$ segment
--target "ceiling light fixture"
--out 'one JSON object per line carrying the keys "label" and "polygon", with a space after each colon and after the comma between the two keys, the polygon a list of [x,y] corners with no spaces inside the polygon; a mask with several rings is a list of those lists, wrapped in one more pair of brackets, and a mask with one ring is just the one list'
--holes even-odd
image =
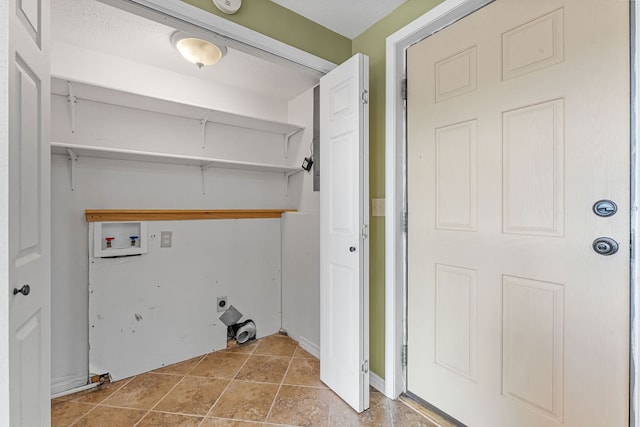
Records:
{"label": "ceiling light fixture", "polygon": [[186,60],[196,65],[200,68],[206,65],[211,65],[217,63],[227,52],[226,46],[222,45],[217,45],[209,41],[201,39],[182,31],[175,31],[171,37],[171,41],[174,46]]}

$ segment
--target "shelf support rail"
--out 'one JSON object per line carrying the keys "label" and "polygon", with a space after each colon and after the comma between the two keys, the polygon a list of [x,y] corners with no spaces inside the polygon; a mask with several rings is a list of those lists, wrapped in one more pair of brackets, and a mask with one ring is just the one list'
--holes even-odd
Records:
{"label": "shelf support rail", "polygon": [[206,173],[208,169],[208,165],[203,165],[200,167],[201,173],[201,180],[202,194],[205,195],[206,195]]}
{"label": "shelf support rail", "polygon": [[67,148],[67,152],[69,157],[71,170],[71,191],[75,191],[76,184],[77,178],[77,165],[78,157],[77,155],[71,148]]}
{"label": "shelf support rail", "polygon": [[284,143],[284,158],[287,159],[288,157],[288,150],[289,146],[290,138],[303,130],[303,128],[301,128],[294,130],[295,131],[283,135]]}
{"label": "shelf support rail", "polygon": [[200,121],[201,126],[202,144],[203,151],[206,147],[206,126],[209,120],[208,120],[211,114],[210,110]]}
{"label": "shelf support rail", "polygon": [[298,174],[304,171],[305,170],[301,169],[293,172],[284,173],[285,181],[284,180],[285,190],[285,198],[288,198],[288,192],[290,181],[290,177],[294,175]]}
{"label": "shelf support rail", "polygon": [[68,92],[67,99],[70,118],[71,132],[75,134],[76,126],[76,115],[77,97],[73,88],[72,84],[69,80],[67,83]]}

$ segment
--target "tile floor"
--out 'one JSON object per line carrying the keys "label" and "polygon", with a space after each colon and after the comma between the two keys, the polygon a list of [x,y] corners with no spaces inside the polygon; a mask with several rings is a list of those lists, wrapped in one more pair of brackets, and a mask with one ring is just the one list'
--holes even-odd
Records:
{"label": "tile floor", "polygon": [[400,401],[392,401],[372,389],[369,409],[361,414],[356,413],[321,382],[319,376],[319,361],[299,347],[296,342],[283,335],[273,335],[243,346],[232,347],[87,391],[58,398],[52,401],[52,426],[95,426],[116,427],[133,426],[210,427],[219,426],[242,427],[274,426],[331,426],[422,427],[447,426],[436,417],[422,416]]}

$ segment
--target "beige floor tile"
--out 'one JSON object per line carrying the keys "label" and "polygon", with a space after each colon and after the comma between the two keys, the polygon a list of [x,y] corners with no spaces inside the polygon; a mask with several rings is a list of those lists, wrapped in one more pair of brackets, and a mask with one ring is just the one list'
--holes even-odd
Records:
{"label": "beige floor tile", "polygon": [[66,400],[54,400],[51,405],[51,426],[56,427],[68,426],[96,407],[93,405]]}
{"label": "beige floor tile", "polygon": [[197,415],[206,415],[227,386],[230,380],[201,377],[196,377],[186,376],[168,395],[164,397],[154,409],[158,411]]}
{"label": "beige floor tile", "polygon": [[187,375],[205,356],[203,355],[177,363],[173,364],[155,370],[152,372],[166,374]]}
{"label": "beige floor tile", "polygon": [[200,363],[193,368],[189,375],[194,376],[200,376],[224,379],[233,379],[250,355],[245,354],[222,351],[208,354]]}
{"label": "beige floor tile", "polygon": [[259,342],[255,340],[245,344],[237,344],[237,343],[229,345],[225,351],[232,352],[249,354],[253,353]]}
{"label": "beige floor tile", "polygon": [[297,347],[294,353],[294,357],[299,358],[309,358],[318,359],[300,347]]}
{"label": "beige floor tile", "polygon": [[163,398],[166,393],[175,385],[177,384],[181,377],[174,375],[148,373],[137,376],[123,387],[114,393],[102,403],[104,405],[128,408],[145,409],[150,409]]}
{"label": "beige floor tile", "polygon": [[264,424],[260,422],[243,421],[227,419],[219,418],[207,417],[203,422],[200,427],[259,427],[268,426],[268,424]]}
{"label": "beige floor tile", "polygon": [[290,367],[282,384],[315,386],[320,387],[326,387],[320,379],[320,365],[319,360],[311,358],[293,358]]}
{"label": "beige floor tile", "polygon": [[175,414],[171,414],[159,412],[149,412],[135,427],[198,427],[203,418],[204,417],[199,417]]}
{"label": "beige floor tile", "polygon": [[84,427],[133,427],[146,413],[146,411],[133,409],[117,408],[98,406],[97,408],[78,420],[73,426]]}
{"label": "beige floor tile", "polygon": [[213,407],[209,415],[214,417],[225,418],[231,418],[240,420],[261,421],[265,420],[276,394],[279,386],[275,384],[255,383],[234,380]]}
{"label": "beige floor tile", "polygon": [[[394,426],[388,405],[391,401],[379,393],[370,393],[370,404],[369,409],[359,414],[348,405],[342,401],[336,402],[332,405],[329,423],[330,427],[353,427],[357,426],[380,427],[392,427]],[[403,424],[396,424],[397,427],[403,426]],[[411,426],[408,423],[406,427]]]}
{"label": "beige floor tile", "polygon": [[131,378],[111,383],[106,383],[95,388],[70,395],[72,401],[80,402],[98,404],[103,401],[115,392],[131,381]]}
{"label": "beige floor tile", "polygon": [[290,357],[293,355],[297,347],[297,343],[287,336],[281,335],[274,335],[266,337],[259,340],[257,347],[253,354],[258,355],[264,355]]}
{"label": "beige floor tile", "polygon": [[380,393],[372,389],[370,397],[370,409],[359,415],[319,381],[319,361],[301,348],[287,336],[274,335],[243,346],[239,346],[182,362],[145,374],[90,390],[52,400],[52,426],[94,426],[123,427],[136,425],[143,426],[196,426],[209,427],[326,426],[339,427],[362,426],[391,427],[452,427],[453,425],[411,401],[405,402],[389,400]]}
{"label": "beige floor tile", "polygon": [[272,423],[302,426],[326,426],[328,422],[332,406],[334,403],[335,398],[328,389],[283,385],[280,390],[277,396],[268,418],[267,422]]}
{"label": "beige floor tile", "polygon": [[274,383],[281,383],[292,359],[287,357],[264,356],[252,354],[236,376],[237,380]]}

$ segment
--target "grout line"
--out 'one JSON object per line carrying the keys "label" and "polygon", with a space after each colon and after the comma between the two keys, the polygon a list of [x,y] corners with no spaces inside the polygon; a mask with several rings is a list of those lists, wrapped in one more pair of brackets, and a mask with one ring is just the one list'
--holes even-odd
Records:
{"label": "grout line", "polygon": [[[190,414],[161,411],[156,411],[159,412],[194,417],[202,417],[201,425],[212,412],[213,409],[228,389],[233,381],[273,385],[278,384],[278,388],[266,417],[264,421],[255,421],[257,423],[266,423],[271,425],[288,426],[287,424],[267,423],[266,419],[270,416],[276,400],[281,388],[295,358],[296,349],[299,347],[296,342],[296,348],[290,356],[283,356],[255,353],[260,345],[255,345],[249,352],[228,352],[231,353],[248,356],[246,359],[231,379],[225,378],[208,377],[203,377],[196,375],[189,375],[195,368],[201,364],[206,357],[217,352],[215,351],[202,355],[198,361],[184,374],[169,373],[157,372],[151,371],[122,380],[122,384],[116,388],[103,399],[95,403],[84,402],[71,399],[68,401],[93,406],[91,409],[74,421],[71,425],[77,425],[78,422],[88,416],[99,407],[105,408],[113,408],[127,410],[145,411],[143,409],[110,405],[105,403],[108,399],[121,390],[139,376],[150,373],[156,375],[181,376],[174,386],[161,398],[136,422],[136,426],[150,413],[187,377],[205,378],[229,381],[226,386],[204,416],[200,414]],[[280,383],[275,383],[241,380],[236,377],[253,355],[258,356],[289,359],[289,363]],[[269,336],[285,339],[292,339],[287,336],[277,334]],[[326,387],[300,385],[300,387],[319,388],[326,389]],[[262,338],[255,341],[258,344]],[[221,349],[217,351],[224,351],[225,349]],[[242,420],[243,421],[254,422],[254,421]],[[224,418],[214,417],[220,419]]]}
{"label": "grout line", "polygon": [[174,384],[174,386],[170,388],[171,389],[157,401],[145,414],[145,415],[140,418],[134,425],[134,427],[138,425],[145,417],[151,413],[156,406],[174,390],[184,379],[186,377],[183,375],[181,379]]}
{"label": "grout line", "polygon": [[[120,390],[136,378],[138,376],[133,376],[123,382],[123,384],[111,393],[109,394],[103,399],[97,403],[89,403],[78,401],[72,399],[68,400],[76,403],[80,403],[94,405],[93,408],[70,424],[70,426],[76,425],[80,420],[86,417],[100,406],[104,406],[101,404],[109,398],[115,393]],[[130,408],[122,408],[125,409],[132,409]],[[83,393],[82,391],[77,394]]]}
{"label": "grout line", "polygon": [[235,375],[231,378],[226,386],[223,390],[205,415],[203,419],[199,424],[198,426],[201,426],[209,415],[215,406],[226,392],[238,374],[246,364],[251,357],[252,353],[246,354],[248,353],[239,353],[242,354],[248,355],[247,359],[244,362],[237,371]]}
{"label": "grout line", "polygon": [[[120,381],[124,382],[123,383],[112,391],[112,392],[106,395],[103,399],[98,401],[94,403],[91,404],[100,405],[114,394],[120,390],[132,381],[136,376],[134,376]],[[89,391],[94,393],[99,391],[100,390],[100,386],[99,386]],[[88,403],[71,398],[70,401],[73,401],[79,403]],[[82,393],[91,394],[89,393],[83,392],[79,392],[75,394],[84,394]]]}
{"label": "grout line", "polygon": [[[97,405],[92,405],[95,406],[81,416],[79,417],[70,424],[70,426],[72,426],[74,425],[83,418],[85,417],[92,412],[99,406]],[[82,403],[80,402],[75,402],[78,403]]]}
{"label": "grout line", "polygon": [[[285,379],[289,371],[291,366],[294,359],[293,355],[290,357],[289,364],[281,380],[273,400],[270,408],[264,421],[266,422],[269,418],[274,407],[279,394]],[[294,355],[295,353],[295,348],[293,353]]]}

